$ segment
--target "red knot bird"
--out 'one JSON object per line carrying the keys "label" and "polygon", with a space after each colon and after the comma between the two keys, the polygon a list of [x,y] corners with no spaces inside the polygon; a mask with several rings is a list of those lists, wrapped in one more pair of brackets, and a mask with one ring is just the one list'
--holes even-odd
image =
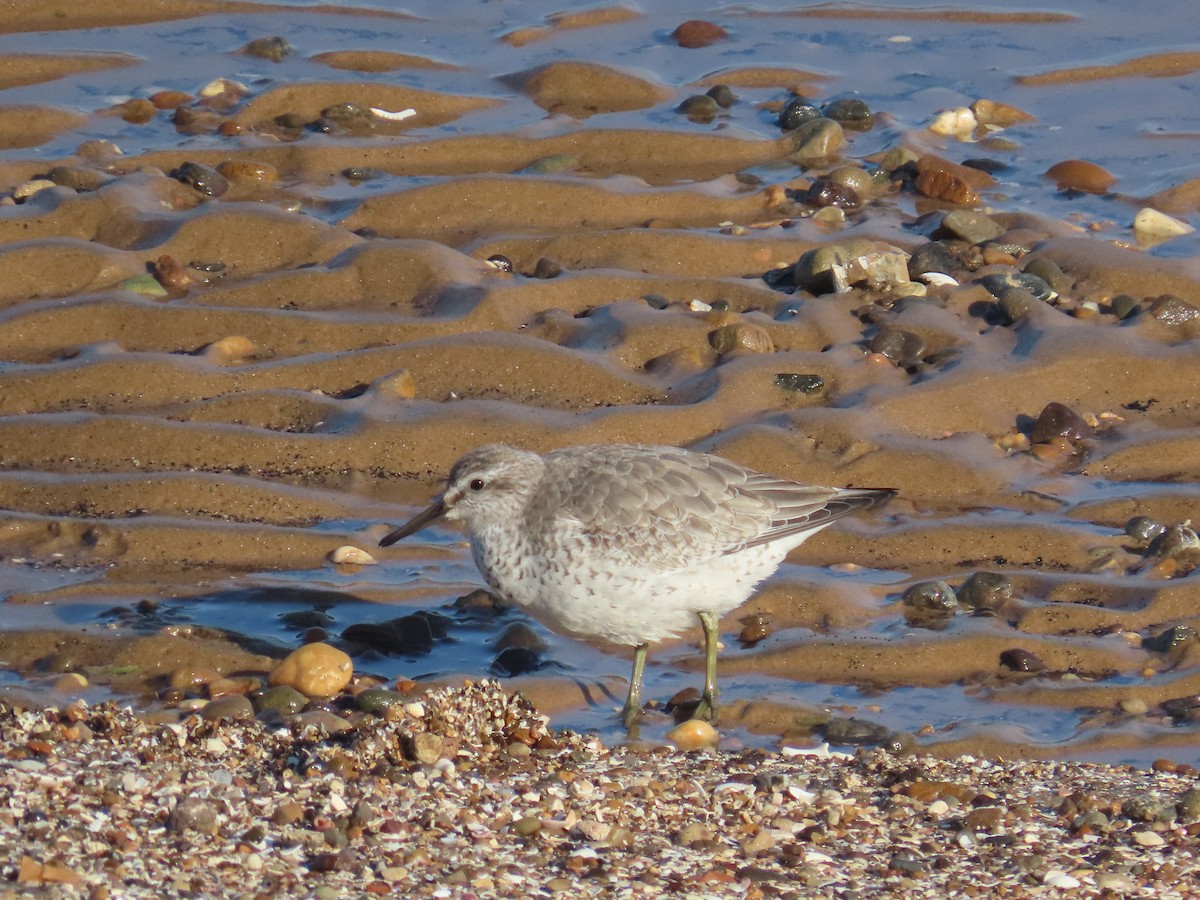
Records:
{"label": "red knot bird", "polygon": [[474,561],[489,585],[508,601],[559,633],[633,647],[633,670],[622,718],[631,729],[642,713],[641,688],[648,645],[680,634],[700,621],[705,641],[705,687],[694,716],[715,721],[717,710],[716,662],[719,617],[744,603],[760,583],[777,569],[789,551],[840,517],[884,503],[897,492],[890,489],[846,489],[806,485],[754,471],[717,456],[672,447],[613,444],[564,448],[541,455],[502,445],[485,445],[464,455],[451,469],[445,490],[432,505],[379,541],[385,547],[442,518],[462,522],[469,534]]}

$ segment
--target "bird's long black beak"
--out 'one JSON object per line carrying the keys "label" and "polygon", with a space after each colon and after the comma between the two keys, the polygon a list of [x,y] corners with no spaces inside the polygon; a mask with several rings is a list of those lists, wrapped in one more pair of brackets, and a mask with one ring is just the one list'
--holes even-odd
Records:
{"label": "bird's long black beak", "polygon": [[443,500],[440,496],[432,505],[414,517],[406,523],[388,534],[380,540],[379,546],[386,547],[420,530],[432,522],[440,518],[447,512]]}

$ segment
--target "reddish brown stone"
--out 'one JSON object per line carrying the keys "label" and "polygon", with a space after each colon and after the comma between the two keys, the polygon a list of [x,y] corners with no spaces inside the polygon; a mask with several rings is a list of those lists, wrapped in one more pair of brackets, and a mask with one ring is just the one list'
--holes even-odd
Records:
{"label": "reddish brown stone", "polygon": [[1044,175],[1056,182],[1059,190],[1074,190],[1087,193],[1100,194],[1106,193],[1116,181],[1116,177],[1099,165],[1083,160],[1068,160],[1054,164]]}
{"label": "reddish brown stone", "polygon": [[720,26],[706,20],[688,20],[681,24],[673,31],[671,36],[679,46],[690,49],[706,47],[718,41],[729,37],[727,31]]}

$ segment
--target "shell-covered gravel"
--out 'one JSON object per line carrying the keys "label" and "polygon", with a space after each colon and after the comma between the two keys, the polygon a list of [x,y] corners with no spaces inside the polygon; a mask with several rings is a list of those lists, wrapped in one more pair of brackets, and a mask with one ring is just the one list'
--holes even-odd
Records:
{"label": "shell-covered gravel", "polygon": [[0,703],[0,895],[113,897],[280,896],[341,897],[360,893],[420,897],[525,896],[633,896],[858,897],[879,889],[908,897],[1193,896],[1200,894],[1197,841],[1200,794],[1190,774],[1075,763],[950,760],[867,752],[857,756],[675,750],[634,744],[608,747],[588,736],[548,730],[545,717],[493,681],[444,690],[351,724],[336,716],[300,718],[286,725],[188,718],[179,723],[152,724],[112,704],[26,711]]}

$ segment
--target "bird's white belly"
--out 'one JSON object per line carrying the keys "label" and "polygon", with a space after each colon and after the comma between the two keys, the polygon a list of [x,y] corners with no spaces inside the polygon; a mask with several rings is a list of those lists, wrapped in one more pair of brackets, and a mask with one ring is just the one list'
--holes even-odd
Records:
{"label": "bird's white belly", "polygon": [[787,549],[765,545],[693,563],[685,569],[665,574],[618,566],[599,566],[569,555],[543,557],[517,552],[498,554],[485,544],[472,544],[477,565],[494,588],[546,626],[561,633],[630,646],[661,641],[698,625],[697,612],[706,611],[721,615],[744,603],[758,584],[775,570],[786,554]]}

